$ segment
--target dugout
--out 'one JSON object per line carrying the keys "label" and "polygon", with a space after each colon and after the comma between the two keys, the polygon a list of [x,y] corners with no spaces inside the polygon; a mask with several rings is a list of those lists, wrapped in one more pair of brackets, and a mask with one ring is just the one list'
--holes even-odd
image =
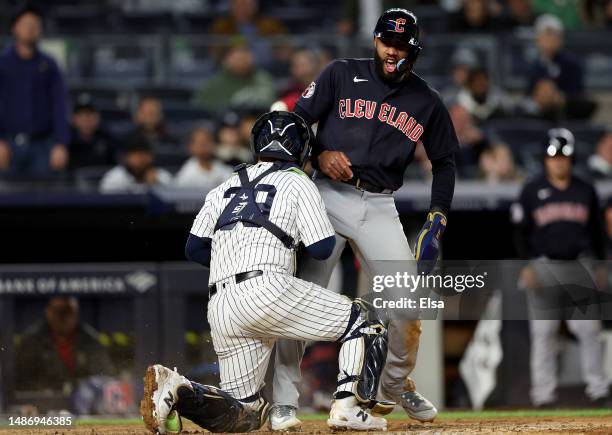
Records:
{"label": "dugout", "polygon": [[[0,357],[2,394],[5,407],[24,404],[34,404],[41,410],[71,409],[75,385],[64,385],[61,390],[54,389],[43,392],[24,391],[17,384],[16,350],[26,330],[44,319],[47,302],[54,296],[73,296],[78,300],[80,321],[89,325],[100,333],[98,339],[107,351],[112,363],[114,378],[120,379],[127,373],[143,373],[146,366],[160,357],[159,324],[156,320],[158,309],[159,277],[157,265],[151,263],[120,264],[6,265],[0,267],[0,316],[1,320],[0,339],[2,350]],[[140,389],[140,376],[135,376],[134,392],[125,392],[128,397],[139,397],[133,394]],[[41,354],[40,364],[46,363]]]}

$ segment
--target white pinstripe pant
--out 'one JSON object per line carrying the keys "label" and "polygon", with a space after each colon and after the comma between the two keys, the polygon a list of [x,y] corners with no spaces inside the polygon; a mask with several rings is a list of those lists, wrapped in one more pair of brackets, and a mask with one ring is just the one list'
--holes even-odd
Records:
{"label": "white pinstripe pant", "polygon": [[[217,283],[217,293],[210,299],[208,307],[208,318],[211,326],[214,349],[219,359],[221,383],[220,388],[237,399],[249,397],[262,389],[271,353],[277,338],[287,338],[296,340],[337,341],[347,329],[352,303],[348,298],[316,285],[288,275],[273,273],[265,273],[236,285],[233,278]],[[339,355],[340,380],[349,375],[358,375],[363,355],[363,339],[354,339],[344,342]],[[354,391],[355,382],[342,384],[339,391]],[[352,325],[350,333],[363,322],[361,317]]]}

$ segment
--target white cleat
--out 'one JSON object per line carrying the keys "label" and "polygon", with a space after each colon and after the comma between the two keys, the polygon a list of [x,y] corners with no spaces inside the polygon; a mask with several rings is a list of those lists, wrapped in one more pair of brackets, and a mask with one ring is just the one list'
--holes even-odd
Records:
{"label": "white cleat", "polygon": [[386,431],[387,427],[387,422],[385,418],[372,416],[368,409],[363,409],[359,406],[356,398],[353,396],[342,399],[334,400],[330,412],[330,416],[326,424],[333,430],[347,430],[364,431],[373,430]]}
{"label": "white cleat", "polygon": [[297,411],[295,407],[287,405],[276,405],[272,407],[269,420],[270,424],[270,429],[273,431],[294,431],[299,429],[302,423],[296,416]]}
{"label": "white cleat", "polygon": [[153,433],[166,434],[166,421],[178,398],[177,391],[180,386],[185,386],[191,389],[191,384],[185,377],[178,374],[176,370],[173,371],[161,365],[148,366],[144,379],[144,394],[140,406],[140,411],[146,427]]}

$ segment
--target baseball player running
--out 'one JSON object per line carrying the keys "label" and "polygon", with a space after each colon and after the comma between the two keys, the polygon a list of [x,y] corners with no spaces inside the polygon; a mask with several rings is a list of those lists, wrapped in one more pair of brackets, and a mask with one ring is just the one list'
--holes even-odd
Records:
{"label": "baseball player running", "polygon": [[207,429],[216,432],[245,432],[260,428],[268,418],[269,404],[261,395],[270,355],[277,339],[340,341],[338,385],[331,408],[328,424],[333,429],[386,430],[386,419],[372,415],[381,371],[385,361],[387,346],[386,327],[376,319],[368,320],[368,303],[358,300],[354,302],[329,290],[294,277],[296,245],[302,242],[312,257],[322,259],[330,257],[335,244],[335,235],[316,185],[299,169],[310,154],[311,129],[302,118],[290,112],[271,112],[260,117],[253,128],[251,142],[258,163],[249,167],[241,165],[230,179],[208,193],[204,205],[195,220],[186,246],[186,257],[210,268],[208,316],[220,368],[220,389],[196,383],[158,364],[147,368],[141,413],[148,430],[161,433],[180,430],[180,415]]}
{"label": "baseball player running", "polygon": [[[586,258],[595,256],[599,260],[605,259],[605,235],[596,191],[592,185],[572,174],[572,170],[575,153],[575,142],[573,134],[565,128],[555,128],[548,131],[543,146],[544,173],[526,183],[517,202],[511,208],[513,221],[517,229],[516,240],[519,253],[523,259],[530,259],[529,264],[521,271],[521,286],[527,289],[527,300],[529,304],[531,345],[530,359],[531,377],[531,398],[534,405],[540,407],[553,407],[556,403],[558,335],[561,319],[567,319],[567,327],[577,338],[579,343],[583,377],[586,384],[586,394],[594,402],[602,406],[608,404],[609,387],[603,369],[603,351],[599,336],[602,328],[597,297],[588,290],[593,288],[593,282]],[[607,281],[606,269],[598,269],[595,275],[598,286]],[[575,310],[572,301],[582,301],[581,310]]]}
{"label": "baseball player running", "polygon": [[[454,152],[458,147],[458,142],[448,113],[437,92],[411,70],[421,49],[416,15],[404,9],[389,9],[380,16],[374,31],[374,59],[340,59],[329,64],[315,82],[311,83],[297,103],[294,112],[311,124],[318,122],[317,140],[313,150],[313,166],[321,172],[315,182],[321,194],[336,233],[336,246],[330,257],[323,262],[307,261],[300,273],[301,278],[325,286],[347,242],[351,244],[369,278],[386,273],[383,266],[386,261],[405,262],[406,271],[417,273],[417,266],[398,216],[392,193],[402,186],[405,169],[413,158],[417,143],[422,142],[433,167],[433,178],[430,210],[426,223],[417,240],[416,257],[420,271],[428,272],[437,258],[439,240],[443,233],[454,190],[455,174]],[[420,333],[420,320],[389,322],[389,351],[381,382],[381,396],[401,404],[410,417],[420,421],[432,421],[438,412],[433,404],[417,392],[409,375],[416,362]],[[299,366],[305,343],[280,340],[277,344],[273,387],[275,404],[270,416],[272,429],[288,430],[301,424],[296,415],[298,400]]]}

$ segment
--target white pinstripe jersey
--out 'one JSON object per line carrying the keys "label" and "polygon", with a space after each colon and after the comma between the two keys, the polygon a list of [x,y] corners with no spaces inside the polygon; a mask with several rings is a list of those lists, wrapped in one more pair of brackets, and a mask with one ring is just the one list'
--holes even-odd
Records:
{"label": "white pinstripe jersey", "polygon": [[[215,226],[221,214],[234,195],[224,198],[225,193],[230,187],[240,186],[239,176],[235,174],[230,178],[207,194],[204,205],[195,219],[190,232],[195,236],[212,239],[212,252],[209,285],[239,273],[255,270],[268,271],[293,275],[295,271],[295,258],[294,251],[285,247],[280,240],[264,228],[245,226],[240,222],[230,229],[224,229],[214,232]],[[276,171],[267,175],[257,185],[274,185],[276,193],[258,191],[256,197],[257,204],[270,203],[270,195],[273,195],[268,219],[295,239],[296,243],[301,241],[307,246],[334,235],[334,229],[328,218],[323,201],[315,184],[303,173],[295,169]],[[249,179],[253,179],[273,165],[267,162],[262,162],[248,168]]]}

